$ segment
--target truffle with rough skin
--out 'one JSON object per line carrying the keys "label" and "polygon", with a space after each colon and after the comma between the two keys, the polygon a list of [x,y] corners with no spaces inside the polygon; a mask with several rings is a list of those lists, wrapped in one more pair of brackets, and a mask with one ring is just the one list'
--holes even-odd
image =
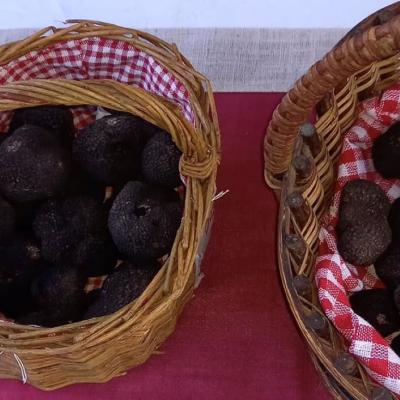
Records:
{"label": "truffle with rough skin", "polygon": [[50,133],[44,129],[39,127],[29,125],[25,125],[18,129],[0,145],[0,190],[7,199],[16,202],[28,202],[47,198],[62,193],[68,183],[70,172],[70,156]]}
{"label": "truffle with rough skin", "polygon": [[41,241],[43,258],[52,263],[75,266],[79,267],[86,272],[88,276],[94,276],[106,274],[114,267],[117,259],[117,251],[107,230],[107,216],[104,208],[92,198],[85,196],[75,196],[60,200],[53,199],[47,201],[39,210],[34,220],[33,227],[35,234]]}
{"label": "truffle with rough skin", "polygon": [[10,133],[14,132],[17,129],[24,125],[34,125],[46,129],[57,138],[60,142],[62,144],[69,147],[71,146],[74,133],[73,115],[69,108],[62,106],[36,106],[38,107],[22,108],[15,111],[11,120],[9,128]]}
{"label": "truffle with rough skin", "polygon": [[371,218],[365,217],[352,224],[347,226],[346,229],[339,234],[337,243],[339,252],[344,260],[358,266],[368,266],[374,263],[385,251],[391,243],[391,231],[388,222],[383,218]]}
{"label": "truffle with rough skin", "polygon": [[85,319],[103,316],[117,311],[124,306],[130,303],[142,294],[156,274],[159,269],[155,264],[136,266],[125,262],[115,269],[106,279],[100,292],[93,302],[88,308],[84,316]]}
{"label": "truffle with rough skin", "polygon": [[350,295],[350,302],[351,306],[356,313],[368,322],[384,337],[400,329],[400,317],[393,300],[391,292],[386,289],[371,289],[369,290],[360,291]]}
{"label": "truffle with rough skin", "polygon": [[179,164],[182,153],[181,152],[174,143],[170,135],[164,131],[160,131],[153,136],[145,145],[141,156],[141,168],[143,176],[146,182],[156,185],[159,185],[170,188],[174,188],[182,184],[180,177]]}
{"label": "truffle with rough skin", "polygon": [[396,178],[400,178],[400,165],[399,161],[400,157],[400,123],[398,122],[390,127],[386,132],[374,140],[372,148],[372,158],[375,169],[379,172],[381,176],[387,179]]}
{"label": "truffle with rough skin", "polygon": [[114,116],[110,115],[102,118],[80,131],[73,144],[73,154],[75,159],[88,174],[94,179],[106,185],[114,186],[112,185],[123,183],[137,176],[139,171],[139,159],[143,144],[143,135],[140,124],[138,124],[137,120],[129,116]]}
{"label": "truffle with rough skin", "polygon": [[384,191],[375,183],[364,179],[357,179],[347,183],[343,188],[341,195],[339,213],[338,230],[344,230],[348,226],[360,219],[364,219],[367,215],[371,217],[380,217],[385,218],[388,216],[390,208],[390,203]]}
{"label": "truffle with rough skin", "polygon": [[153,135],[161,130],[161,128],[151,123],[136,115],[131,114],[131,113],[119,111],[107,108],[104,108],[104,110],[114,116],[127,116],[135,120],[140,128],[144,136],[144,142],[145,142],[153,136]]}
{"label": "truffle with rough skin", "polygon": [[399,285],[400,285],[400,242],[394,240],[390,245],[386,251],[378,258],[374,264],[375,270],[377,275],[385,284],[389,288],[393,289]]}
{"label": "truffle with rough skin", "polygon": [[16,229],[16,214],[13,206],[0,196],[0,242],[9,239],[14,233]]}
{"label": "truffle with rough skin", "polygon": [[367,266],[372,264],[383,254],[390,244],[392,237],[391,230],[387,220],[390,208],[390,203],[384,191],[375,183],[364,179],[358,179],[349,182],[344,186],[341,195],[337,228],[338,238],[337,244],[340,255],[347,261],[355,265],[362,266]]}
{"label": "truffle with rough skin", "polygon": [[[54,327],[82,320],[83,315],[87,307],[94,302],[100,293],[100,289],[96,289],[86,294],[79,290],[77,297],[73,297],[68,301],[59,302],[55,305],[48,307],[36,307],[31,311],[21,316],[17,320],[18,323],[26,325],[36,325],[46,327]],[[76,295],[72,292],[71,296]],[[81,285],[80,281],[77,285]]]}
{"label": "truffle with rough skin", "polygon": [[170,251],[173,244],[178,227],[179,227],[182,215],[182,206],[180,202],[172,201],[168,200],[168,192],[140,182],[128,182],[116,198],[109,213],[108,224],[112,237],[119,251],[127,257],[133,259],[145,260],[158,258],[164,255]]}

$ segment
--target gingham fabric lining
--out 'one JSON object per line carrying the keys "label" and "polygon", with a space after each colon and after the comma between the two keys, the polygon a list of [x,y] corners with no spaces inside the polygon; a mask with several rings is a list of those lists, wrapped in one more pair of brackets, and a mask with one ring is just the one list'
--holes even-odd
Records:
{"label": "gingham fabric lining", "polygon": [[341,190],[346,182],[359,178],[371,180],[378,184],[386,193],[391,202],[400,196],[400,180],[385,180],[375,171],[371,156],[371,148],[374,139],[384,132],[394,123],[400,120],[400,85],[395,85],[383,93],[381,97],[377,97],[364,101],[360,106],[358,119],[350,130],[344,135],[343,146],[339,162],[338,175],[335,192],[330,209],[324,219],[320,233],[320,243],[319,254],[316,264],[316,280],[318,288],[319,300],[327,316],[348,341],[349,350],[364,366],[374,380],[396,393],[400,395],[400,359],[391,349],[388,343],[370,324],[353,312],[350,306],[348,296],[351,292],[384,286],[377,277],[373,265],[367,268],[354,266],[344,261],[337,250],[335,229],[340,199]]}
{"label": "gingham fabric lining", "polygon": [[[153,57],[125,42],[94,37],[95,38],[82,39],[59,42],[44,49],[30,52],[0,67],[0,84],[22,80],[37,79],[53,79],[57,78],[74,80],[95,79],[112,79],[124,83],[136,86],[174,102],[182,111],[186,119],[194,125],[195,120],[188,93],[183,84]],[[79,129],[92,122],[95,117],[95,107],[73,107],[75,126]],[[1,112],[0,117],[0,131],[7,130],[10,112]]]}

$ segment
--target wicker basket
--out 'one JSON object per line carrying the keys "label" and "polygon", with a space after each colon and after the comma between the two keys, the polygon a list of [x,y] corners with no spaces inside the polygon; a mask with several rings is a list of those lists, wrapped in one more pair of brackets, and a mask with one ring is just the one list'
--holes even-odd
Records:
{"label": "wicker basket", "polygon": [[354,28],[321,60],[314,65],[294,86],[286,95],[275,111],[264,141],[265,157],[265,177],[267,182],[276,192],[280,200],[278,231],[278,257],[281,279],[286,296],[297,323],[315,358],[318,368],[335,397],[341,399],[391,399],[393,395],[373,382],[359,363],[347,353],[344,340],[325,316],[319,304],[314,277],[315,260],[318,253],[318,239],[321,218],[331,201],[335,180],[335,169],[341,149],[342,134],[350,128],[357,117],[357,107],[360,101],[378,94],[400,79],[400,1],[372,15]]}
{"label": "wicker basket", "polygon": [[[186,190],[184,215],[170,255],[160,271],[140,298],[111,315],[50,329],[24,326],[5,321],[0,321],[0,376],[4,378],[21,379],[41,389],[50,390],[80,382],[104,382],[147,360],[168,335],[173,332],[177,318],[184,305],[191,297],[211,215],[220,145],[217,118],[210,84],[178,51],[176,47],[146,33],[102,23],[86,21],[68,21],[72,24],[64,29],[46,28],[24,40],[0,46],[0,109],[2,117],[7,118],[6,110],[43,104],[62,104],[74,107],[76,120],[81,125],[91,117],[91,105],[106,107],[135,114],[167,130],[183,153],[180,166],[181,173],[186,179]],[[125,55],[124,62],[130,63],[135,58],[140,73],[131,75],[136,79],[142,71],[143,75],[129,85],[117,81],[120,75],[123,82],[129,81],[119,69],[118,60],[102,69],[113,48],[117,56]],[[74,46],[82,44],[87,52],[90,40],[106,40],[109,52],[100,55],[100,63],[91,65]],[[42,67],[55,48],[58,52],[55,63],[45,71]],[[65,53],[72,49],[77,65],[63,64]],[[97,79],[79,80],[79,76],[99,78],[108,76],[109,71],[112,79]],[[93,51],[100,52],[97,41],[96,47],[91,47],[89,57],[93,57]],[[143,58],[150,63],[144,71]],[[164,97],[155,94],[161,87]],[[125,48],[132,53],[122,53]],[[29,64],[34,59],[37,64]],[[90,106],[82,109],[82,105]]]}

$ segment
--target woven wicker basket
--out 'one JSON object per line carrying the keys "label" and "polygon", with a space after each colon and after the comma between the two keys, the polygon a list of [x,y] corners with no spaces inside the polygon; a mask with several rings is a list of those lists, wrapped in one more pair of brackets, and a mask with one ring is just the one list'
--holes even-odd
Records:
{"label": "woven wicker basket", "polygon": [[[25,380],[38,388],[49,390],[79,382],[104,382],[147,360],[168,335],[173,332],[179,313],[192,294],[205,236],[211,215],[219,153],[219,132],[213,96],[208,80],[198,73],[176,48],[149,34],[108,24],[86,21],[68,21],[72,24],[64,29],[46,28],[24,40],[0,46],[0,74],[3,80],[0,90],[0,111],[43,104],[62,104],[70,106],[95,105],[132,113],[170,132],[176,144],[183,152],[180,167],[181,173],[186,179],[186,190],[184,215],[168,260],[140,298],[111,315],[50,329],[23,326],[8,322],[0,322],[0,377]],[[87,43],[93,38],[100,38],[114,45],[119,56],[123,47],[152,61],[141,87],[150,82],[146,91],[134,84],[128,85],[112,79],[95,79],[83,80],[57,79],[57,73],[50,68],[51,79],[25,79],[24,73],[36,71],[39,78],[44,78],[40,69],[48,54],[55,48],[61,49],[58,71],[69,71],[62,63],[65,52],[75,44]],[[151,92],[153,74],[164,70],[164,78],[158,87],[166,88],[167,78],[173,79],[163,98]],[[22,65],[24,71],[8,79],[4,71],[15,71],[15,65]],[[37,66],[30,66],[26,54],[35,55]],[[79,53],[77,59],[82,65],[82,71],[74,71],[80,73],[90,70],[90,65],[83,65]],[[176,102],[171,94],[176,85],[180,87]],[[95,65],[94,72],[103,64],[99,63]],[[178,100],[183,100],[183,107],[179,106]],[[110,69],[119,66],[114,62]],[[109,57],[109,53],[100,56]]]}
{"label": "woven wicker basket", "polygon": [[[314,65],[294,86],[286,95],[275,111],[268,128],[264,143],[265,155],[265,177],[269,186],[275,190],[280,202],[278,229],[278,257],[281,279],[288,302],[298,325],[313,354],[316,365],[335,398],[342,399],[391,399],[393,395],[373,382],[360,364],[347,353],[344,340],[325,316],[319,304],[314,277],[315,260],[318,253],[318,239],[321,218],[331,201],[335,180],[335,169],[341,149],[342,134],[350,128],[357,117],[357,107],[360,101],[378,94],[400,79],[400,1],[373,14],[354,28],[321,60]],[[315,120],[314,126],[308,123]]]}

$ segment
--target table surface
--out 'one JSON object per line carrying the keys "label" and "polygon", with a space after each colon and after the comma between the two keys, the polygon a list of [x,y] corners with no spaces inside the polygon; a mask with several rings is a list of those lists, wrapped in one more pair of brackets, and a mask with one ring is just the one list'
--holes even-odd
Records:
{"label": "table surface", "polygon": [[218,190],[230,189],[230,193],[216,202],[215,220],[210,243],[203,265],[205,276],[192,301],[185,307],[174,333],[161,347],[162,354],[153,356],[148,362],[105,384],[83,384],[70,387],[48,394],[17,382],[3,380],[0,384],[0,400],[51,399],[57,400],[86,399],[108,400],[193,399],[241,399],[322,400],[330,398],[308,355],[305,343],[297,330],[284,299],[277,272],[275,235],[277,212],[277,205],[273,193],[266,187],[263,178],[262,141],[267,122],[282,95],[269,93],[216,94],[222,139],[222,161],[218,178]]}

